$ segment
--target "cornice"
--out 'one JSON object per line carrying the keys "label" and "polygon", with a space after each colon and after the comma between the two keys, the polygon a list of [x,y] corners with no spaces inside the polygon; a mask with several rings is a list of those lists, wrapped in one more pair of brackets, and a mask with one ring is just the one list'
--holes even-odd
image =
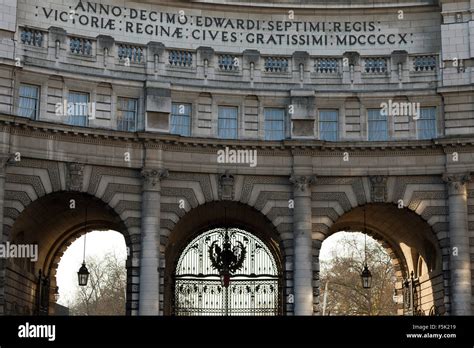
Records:
{"label": "cornice", "polygon": [[[438,7],[438,1],[434,0],[409,0],[391,1],[375,3],[369,0],[343,0],[336,2],[325,0],[314,0],[310,2],[306,1],[304,2],[296,0],[276,1],[254,0],[221,0],[217,2],[214,0],[194,0],[191,2],[183,0],[176,0],[176,6],[183,6],[203,9],[207,8],[227,11],[231,12],[233,7],[235,11],[252,10],[276,10],[287,9],[314,10],[336,10],[351,9],[353,10],[362,9],[366,10],[371,9],[380,9],[406,7],[419,7],[434,6]],[[141,3],[156,4],[157,0],[137,0],[136,2]]]}
{"label": "cornice", "polygon": [[0,131],[14,135],[32,138],[39,138],[66,142],[117,147],[157,149],[180,152],[203,153],[213,153],[224,148],[258,150],[260,155],[278,156],[304,155],[326,157],[343,156],[346,152],[352,155],[373,157],[371,156],[440,155],[450,154],[454,151],[461,152],[474,152],[474,136],[447,137],[433,140],[403,140],[377,143],[371,142],[349,141],[329,143],[318,140],[306,140],[292,139],[279,142],[256,140],[229,140],[189,137],[182,137],[174,135],[159,133],[142,132],[130,133],[105,129],[73,127],[68,125],[24,119],[0,114]]}

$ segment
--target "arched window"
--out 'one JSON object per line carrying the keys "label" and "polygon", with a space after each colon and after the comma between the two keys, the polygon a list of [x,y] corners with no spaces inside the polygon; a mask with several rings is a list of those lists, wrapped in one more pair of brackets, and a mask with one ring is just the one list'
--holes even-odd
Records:
{"label": "arched window", "polygon": [[[203,233],[186,246],[178,261],[175,273],[174,294],[174,315],[278,315],[280,306],[280,297],[279,272],[274,258],[267,246],[259,239],[250,233],[234,228],[227,229],[219,228]],[[223,251],[226,238],[234,252],[230,258],[236,263],[242,258],[240,267],[231,273],[227,283],[211,259],[221,261],[226,257],[219,253]]]}

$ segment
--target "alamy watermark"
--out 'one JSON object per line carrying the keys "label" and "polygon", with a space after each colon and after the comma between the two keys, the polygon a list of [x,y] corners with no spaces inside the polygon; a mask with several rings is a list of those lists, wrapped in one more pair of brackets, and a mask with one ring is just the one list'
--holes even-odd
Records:
{"label": "alamy watermark", "polygon": [[381,109],[380,113],[385,116],[406,116],[413,117],[414,120],[419,120],[421,115],[420,110],[420,103],[410,102],[395,102],[390,99],[387,104],[386,102],[381,103]]}
{"label": "alamy watermark", "polygon": [[69,103],[67,99],[63,99],[63,103],[59,102],[55,104],[55,114],[58,116],[86,116],[90,119],[95,119],[96,115],[96,107],[95,102],[70,102]]}
{"label": "alamy watermark", "polygon": [[0,243],[0,259],[22,258],[29,259],[35,263],[38,259],[38,244],[13,244],[8,241],[4,243]]}
{"label": "alamy watermark", "polygon": [[228,146],[224,149],[218,150],[217,155],[217,162],[220,164],[247,164],[252,168],[257,166],[257,150],[243,149],[239,150],[231,149]]}
{"label": "alamy watermark", "polygon": [[31,324],[27,321],[24,325],[19,325],[18,330],[18,338],[34,338],[36,339],[41,338],[45,338],[49,341],[55,341],[56,335],[56,326],[52,324],[46,325]]}

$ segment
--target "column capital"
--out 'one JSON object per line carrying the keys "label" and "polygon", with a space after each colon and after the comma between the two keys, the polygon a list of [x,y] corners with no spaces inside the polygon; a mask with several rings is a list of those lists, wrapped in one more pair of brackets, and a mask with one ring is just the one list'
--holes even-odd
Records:
{"label": "column capital", "polygon": [[160,181],[168,177],[169,173],[167,169],[163,169],[143,168],[141,172],[141,174],[143,178],[143,189],[147,191],[152,191],[154,190],[159,191],[160,189]]}
{"label": "column capital", "polygon": [[442,177],[443,181],[447,183],[449,191],[449,194],[464,194],[465,192],[466,184],[470,182],[471,181],[471,177],[470,173],[445,173]]}
{"label": "column capital", "polygon": [[312,175],[310,176],[303,176],[292,174],[289,180],[294,186],[295,193],[296,192],[309,192],[310,187],[314,184],[316,183],[316,176]]}

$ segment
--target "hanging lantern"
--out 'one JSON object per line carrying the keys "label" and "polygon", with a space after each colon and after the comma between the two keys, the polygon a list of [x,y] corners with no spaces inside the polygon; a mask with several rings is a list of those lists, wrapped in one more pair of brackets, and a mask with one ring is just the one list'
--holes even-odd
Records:
{"label": "hanging lantern", "polygon": [[78,277],[79,286],[86,286],[88,282],[89,274],[90,274],[86,266],[85,262],[84,261],[78,272],[77,271]]}
{"label": "hanging lantern", "polygon": [[367,240],[366,219],[366,208],[364,205],[364,211],[363,209],[364,215],[364,251],[365,265],[363,270],[361,274],[360,273],[362,283],[362,287],[365,289],[370,289],[372,286],[372,275],[369,269],[368,270],[367,259]]}
{"label": "hanging lantern", "polygon": [[369,269],[368,268],[367,264],[366,264],[360,276],[361,276],[362,285],[364,289],[370,289],[372,285],[372,275]]}
{"label": "hanging lantern", "polygon": [[86,205],[85,212],[85,220],[84,227],[85,231],[84,238],[83,261],[82,265],[77,273],[78,275],[78,280],[79,286],[87,286],[89,275],[90,274],[86,266],[85,260],[86,252],[86,245],[87,225],[87,207]]}
{"label": "hanging lantern", "polygon": [[54,294],[54,298],[55,302],[58,302],[60,296],[59,293],[59,288],[60,287],[56,286]]}

